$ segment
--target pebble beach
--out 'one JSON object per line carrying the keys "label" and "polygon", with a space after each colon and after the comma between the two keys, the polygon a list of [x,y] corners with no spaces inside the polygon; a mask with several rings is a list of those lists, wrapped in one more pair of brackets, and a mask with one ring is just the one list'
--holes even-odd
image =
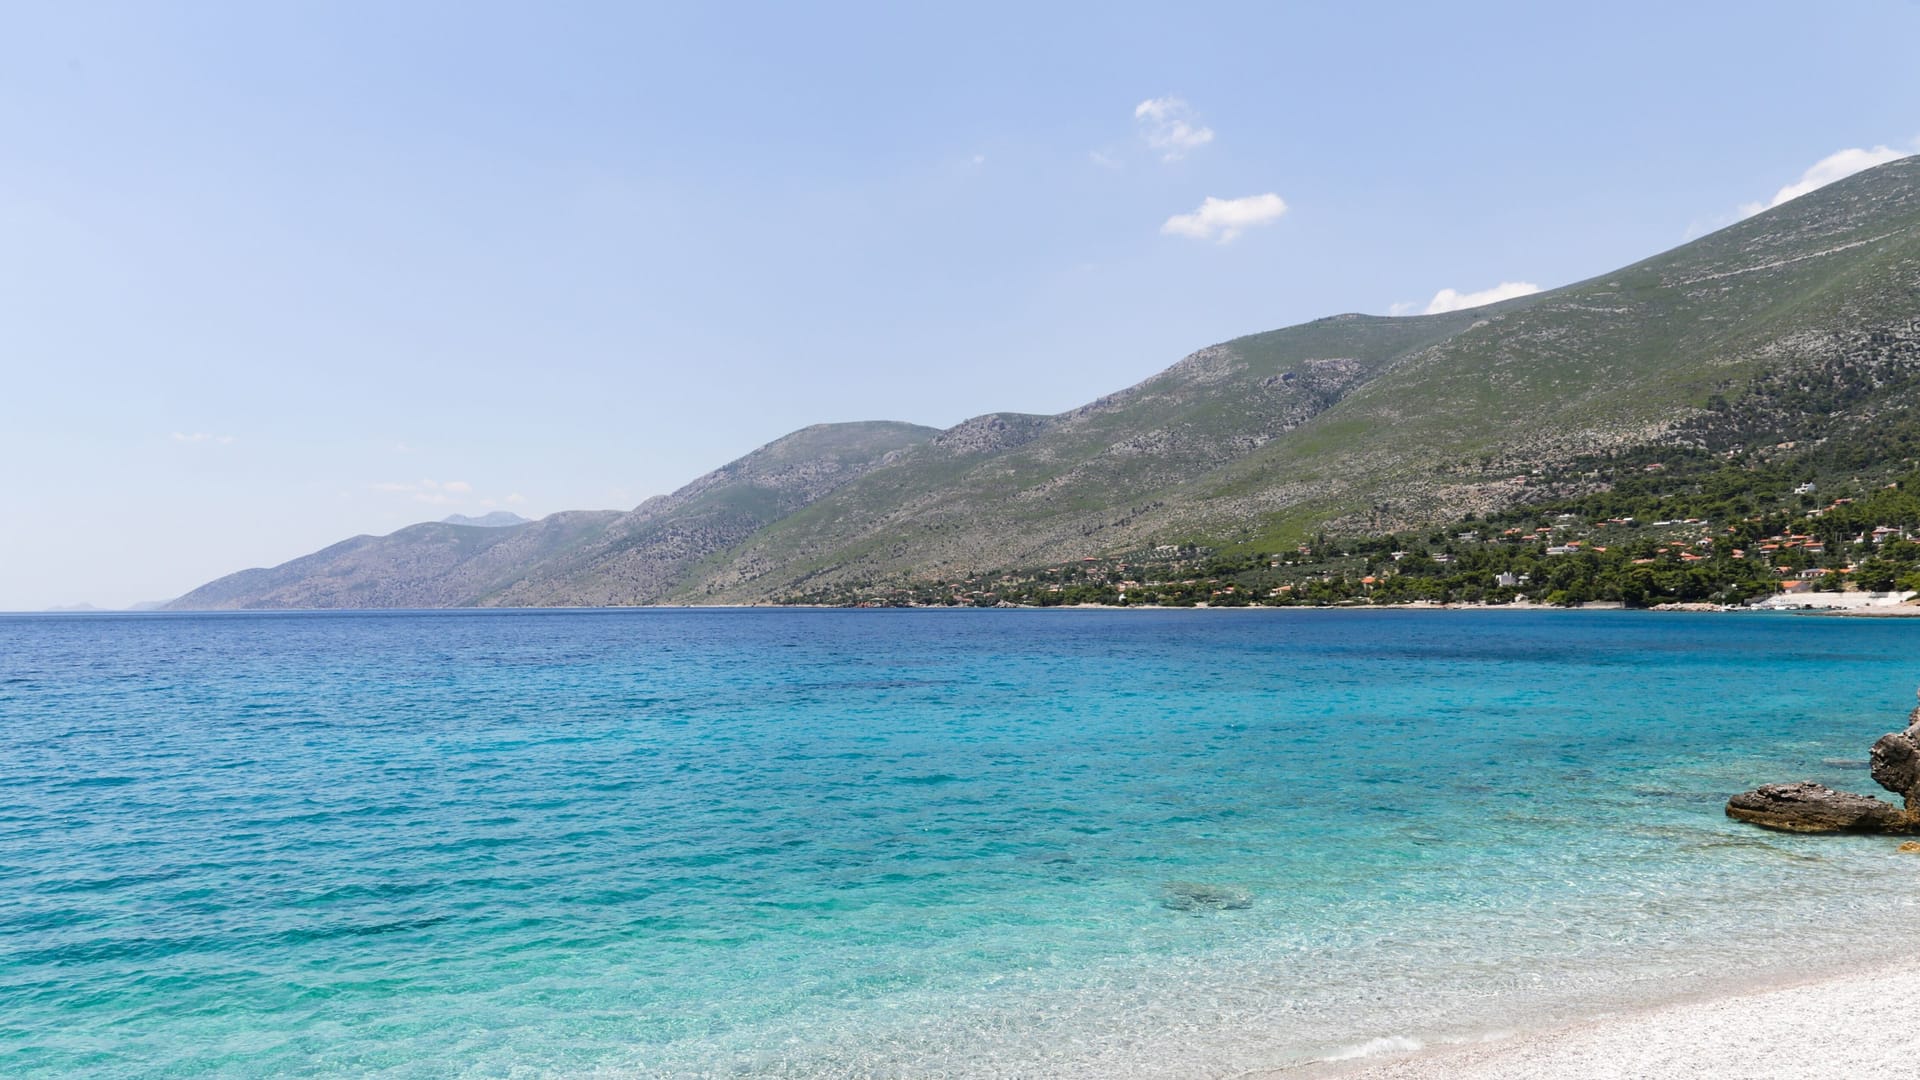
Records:
{"label": "pebble beach", "polygon": [[1798,1080],[1855,1080],[1914,1076],[1920,1057],[1920,1031],[1897,1020],[1897,1005],[1920,995],[1920,973],[1905,965],[1713,999],[1683,1002],[1603,1018],[1560,1029],[1460,1045],[1431,1048],[1385,1060],[1375,1058],[1313,1073],[1273,1073],[1273,1080],[1304,1075],[1340,1077],[1344,1080],[1540,1080],[1545,1077],[1596,1080],[1674,1077],[1794,1078]]}

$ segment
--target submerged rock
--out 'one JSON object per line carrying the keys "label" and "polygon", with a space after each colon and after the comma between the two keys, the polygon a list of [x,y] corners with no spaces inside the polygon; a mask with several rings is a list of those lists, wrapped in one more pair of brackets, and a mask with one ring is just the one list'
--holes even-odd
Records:
{"label": "submerged rock", "polygon": [[1897,851],[1901,853],[1920,854],[1920,841],[1916,841],[1908,840],[1899,845]]}
{"label": "submerged rock", "polygon": [[1169,882],[1164,886],[1165,894],[1163,906],[1178,911],[1231,910],[1245,909],[1251,906],[1251,894],[1244,890],[1230,887],[1187,882]]}
{"label": "submerged rock", "polygon": [[1733,797],[1727,803],[1726,814],[1731,818],[1778,830],[1812,833],[1839,832],[1884,832],[1903,831],[1907,816],[1899,809],[1874,797],[1838,791],[1813,782],[1767,784]]}

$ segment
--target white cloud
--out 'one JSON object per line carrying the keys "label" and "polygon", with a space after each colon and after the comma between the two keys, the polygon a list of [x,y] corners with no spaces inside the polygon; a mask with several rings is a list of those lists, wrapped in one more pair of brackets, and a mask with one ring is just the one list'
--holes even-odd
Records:
{"label": "white cloud", "polygon": [[1231,241],[1247,228],[1272,224],[1286,213],[1288,206],[1278,194],[1266,193],[1232,199],[1206,198],[1198,209],[1191,213],[1173,215],[1161,227],[1161,233],[1203,240],[1214,239],[1223,244]]}
{"label": "white cloud", "polygon": [[1106,152],[1096,150],[1089,152],[1089,160],[1094,164],[1104,169],[1117,170],[1122,168],[1122,163],[1118,158]]}
{"label": "white cloud", "polygon": [[1869,168],[1908,156],[1908,152],[1881,145],[1871,149],[1851,148],[1840,150],[1820,160],[1808,168],[1797,182],[1780,188],[1769,201],[1743,204],[1740,208],[1741,217],[1747,217],[1777,206],[1828,184]]}
{"label": "white cloud", "polygon": [[199,444],[218,445],[230,445],[236,441],[234,435],[215,434],[204,432],[184,433],[175,431],[171,433],[170,439],[177,444],[195,445]]}
{"label": "white cloud", "polygon": [[1202,125],[1187,102],[1177,97],[1168,96],[1143,101],[1134,109],[1136,123],[1146,144],[1168,162],[1179,160],[1189,152],[1211,142],[1215,136],[1213,130]]}
{"label": "white cloud", "polygon": [[[1540,286],[1527,282],[1503,282],[1490,288],[1474,292],[1463,293],[1451,288],[1442,288],[1419,313],[1430,315],[1473,308],[1539,292]],[[1412,314],[1418,304],[1408,302],[1392,304],[1389,312],[1396,316]]]}

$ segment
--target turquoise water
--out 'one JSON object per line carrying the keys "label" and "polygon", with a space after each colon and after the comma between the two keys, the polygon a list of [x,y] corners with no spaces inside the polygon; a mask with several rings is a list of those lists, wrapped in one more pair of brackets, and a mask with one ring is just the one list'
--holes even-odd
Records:
{"label": "turquoise water", "polygon": [[1920,679],[1920,621],[1594,613],[631,611],[0,617],[0,1076],[1206,1076],[1542,1023],[1727,982],[1854,964],[1920,914],[1920,863],[1884,839],[1780,837],[1725,821],[1724,797],[1763,780],[1810,778],[1866,791],[1865,748],[1904,717]]}

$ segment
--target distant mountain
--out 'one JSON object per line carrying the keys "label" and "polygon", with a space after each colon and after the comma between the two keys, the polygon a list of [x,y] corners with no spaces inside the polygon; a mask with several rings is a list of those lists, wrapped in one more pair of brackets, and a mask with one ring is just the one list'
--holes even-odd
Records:
{"label": "distant mountain", "polygon": [[442,523],[447,524],[473,527],[494,528],[509,527],[528,523],[531,520],[509,511],[497,510],[477,517],[460,514],[454,514],[442,519]]}
{"label": "distant mountain", "polygon": [[933,429],[879,421],[815,426],[789,435],[666,496],[653,498],[632,511],[567,512],[534,521],[482,528],[446,522],[417,524],[382,537],[360,536],[273,568],[247,570],[213,581],[171,603],[173,609],[264,608],[418,608],[528,604],[585,606],[662,600],[690,566],[882,464],[895,452],[935,436]]}
{"label": "distant mountain", "polygon": [[[1882,452],[1884,432],[1912,424],[1920,396],[1920,159],[1907,158],[1852,176],[1678,249],[1574,285],[1467,311],[1405,318],[1341,315],[1204,348],[1140,384],[1059,415],[990,414],[941,432],[900,424],[835,425],[796,432],[674,493],[541,546],[504,548],[481,575],[457,571],[478,556],[401,557],[425,536],[363,537],[271,571],[249,571],[196,590],[177,605],[597,604],[770,601],[854,585],[1024,567],[1169,543],[1224,547],[1286,544],[1318,531],[1359,533],[1441,522],[1541,497],[1528,477],[1649,447],[1705,448],[1770,438],[1845,460]],[[1596,466],[1583,482],[1603,487],[1612,481]],[[433,550],[479,544],[434,537]]]}
{"label": "distant mountain", "polygon": [[520,526],[481,528],[436,522],[413,525],[384,536],[358,536],[276,567],[241,571],[198,588],[168,605],[175,610],[250,608],[433,608],[474,606],[522,578],[530,567],[555,557],[597,535],[622,515],[616,511],[561,512]]}
{"label": "distant mountain", "polygon": [[123,609],[105,608],[89,603],[56,606],[45,609],[46,613],[82,613],[123,611],[132,612],[155,611],[165,609],[171,601],[146,601],[132,604]]}

